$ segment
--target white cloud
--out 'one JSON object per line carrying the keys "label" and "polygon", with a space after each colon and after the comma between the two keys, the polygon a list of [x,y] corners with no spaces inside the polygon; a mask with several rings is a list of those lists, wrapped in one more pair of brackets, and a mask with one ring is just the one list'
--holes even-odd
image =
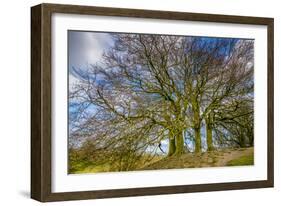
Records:
{"label": "white cloud", "polygon": [[89,64],[93,64],[99,61],[105,49],[107,49],[112,43],[112,41],[110,35],[106,33],[89,32],[79,31],[70,31],[69,36],[69,67],[75,67],[83,69],[83,67],[85,67]]}
{"label": "white cloud", "polygon": [[70,31],[68,38],[69,43],[68,47],[69,51],[69,66],[69,83],[70,87],[79,81],[79,79],[73,75],[71,71],[73,67],[80,70],[87,69],[88,65],[96,63],[101,60],[102,55],[104,51],[110,47],[113,43],[113,41],[108,33],[93,32],[79,31]]}

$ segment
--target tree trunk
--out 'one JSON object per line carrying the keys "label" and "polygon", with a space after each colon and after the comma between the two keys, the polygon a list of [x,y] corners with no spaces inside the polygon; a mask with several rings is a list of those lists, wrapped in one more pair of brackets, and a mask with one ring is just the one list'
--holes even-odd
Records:
{"label": "tree trunk", "polygon": [[247,134],[249,142],[249,146],[252,147],[254,146],[254,136],[253,135],[254,133],[252,129],[251,129],[249,130],[248,130]]}
{"label": "tree trunk", "polygon": [[210,122],[206,121],[206,126],[207,142],[207,151],[212,151],[214,150],[213,146],[213,142],[212,129],[212,124]]}
{"label": "tree trunk", "polygon": [[246,148],[245,138],[243,132],[241,135],[240,133],[239,142],[240,147],[244,148],[245,146]]}
{"label": "tree trunk", "polygon": [[200,127],[198,128],[194,128],[195,138],[195,153],[200,153],[201,151],[201,138]]}
{"label": "tree trunk", "polygon": [[195,153],[200,153],[201,151],[201,134],[200,130],[201,128],[200,111],[199,104],[197,99],[193,99],[192,103],[192,107],[194,115],[193,120],[194,127],[195,141]]}
{"label": "tree trunk", "polygon": [[169,145],[168,156],[171,156],[175,153],[176,149],[176,142],[174,137],[170,137],[169,140]]}
{"label": "tree trunk", "polygon": [[183,154],[184,152],[184,141],[183,136],[181,131],[180,130],[177,134],[175,140],[176,138],[176,149],[175,154],[178,155]]}

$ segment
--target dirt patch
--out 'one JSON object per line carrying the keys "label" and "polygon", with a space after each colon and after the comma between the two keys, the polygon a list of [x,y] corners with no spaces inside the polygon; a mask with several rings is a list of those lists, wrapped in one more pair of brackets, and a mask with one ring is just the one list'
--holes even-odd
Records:
{"label": "dirt patch", "polygon": [[253,147],[248,148],[232,149],[227,149],[218,151],[206,152],[199,154],[189,153],[178,156],[167,157],[160,160],[145,167],[140,169],[140,170],[144,170],[167,169],[190,168],[213,167],[215,167],[226,166],[229,161],[237,159],[244,156],[248,156],[253,155],[254,151]]}

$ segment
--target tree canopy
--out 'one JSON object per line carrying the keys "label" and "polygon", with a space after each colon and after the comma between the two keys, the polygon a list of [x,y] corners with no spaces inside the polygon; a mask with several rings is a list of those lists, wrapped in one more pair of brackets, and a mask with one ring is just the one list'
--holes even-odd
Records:
{"label": "tree canopy", "polygon": [[[69,140],[71,148],[85,147],[86,156],[97,162],[114,162],[114,169],[119,171],[135,169],[139,161],[144,161],[142,157],[150,158],[161,151],[168,156],[179,155],[188,152],[200,153],[204,150],[212,150],[227,147],[244,147],[253,145],[254,141],[253,130],[253,107],[254,85],[253,73],[254,65],[254,41],[245,39],[196,37],[141,34],[111,34],[114,43],[112,47],[104,51],[101,61],[94,63],[86,69],[72,68],[72,73],[78,78],[69,93],[69,105],[70,133]],[[164,151],[160,144],[165,140],[168,144],[168,149]]]}

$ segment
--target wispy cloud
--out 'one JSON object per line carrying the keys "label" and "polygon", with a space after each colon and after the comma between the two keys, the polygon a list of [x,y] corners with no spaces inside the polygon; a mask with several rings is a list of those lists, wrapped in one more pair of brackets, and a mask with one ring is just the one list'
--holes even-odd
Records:
{"label": "wispy cloud", "polygon": [[68,44],[69,54],[69,81],[70,86],[78,82],[74,74],[73,76],[72,68],[76,68],[80,70],[86,69],[90,64],[94,64],[101,60],[102,55],[104,51],[110,47],[113,43],[112,39],[108,33],[93,32],[79,31],[70,31],[68,38],[69,46]]}

